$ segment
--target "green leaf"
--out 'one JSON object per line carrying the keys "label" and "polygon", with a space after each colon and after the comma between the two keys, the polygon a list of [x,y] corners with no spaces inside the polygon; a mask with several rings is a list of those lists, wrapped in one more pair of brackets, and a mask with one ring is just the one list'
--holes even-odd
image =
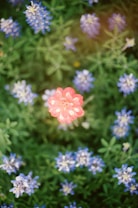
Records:
{"label": "green leaf", "polygon": [[46,71],[47,76],[48,75],[53,75],[51,74],[55,73],[56,69],[54,66],[53,67],[49,67]]}
{"label": "green leaf", "polygon": [[6,133],[1,129],[0,130],[0,152],[1,150],[4,154],[5,150],[9,149],[9,144],[10,146],[11,142],[9,139],[9,135]]}
{"label": "green leaf", "polygon": [[116,142],[116,138],[114,137],[113,137],[110,142],[110,146],[113,146]]}
{"label": "green leaf", "polygon": [[56,76],[59,81],[63,80],[62,79],[62,72],[59,70],[56,71]]}
{"label": "green leaf", "polygon": [[101,139],[101,142],[103,146],[108,147],[109,145],[107,141],[105,139]]}
{"label": "green leaf", "polygon": [[106,148],[101,148],[97,151],[100,153],[103,153],[107,151]]}

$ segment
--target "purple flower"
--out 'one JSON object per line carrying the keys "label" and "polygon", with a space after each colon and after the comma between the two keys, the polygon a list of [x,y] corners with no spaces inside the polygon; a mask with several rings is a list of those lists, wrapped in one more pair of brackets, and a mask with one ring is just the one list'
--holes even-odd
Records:
{"label": "purple flower", "polygon": [[62,153],[59,153],[59,155],[56,159],[56,167],[59,169],[57,170],[67,173],[68,171],[68,173],[72,170],[74,170],[75,166],[75,160],[73,154],[71,152],[67,152],[64,156]]}
{"label": "purple flower", "polygon": [[51,20],[52,18],[49,11],[47,11],[46,7],[42,6],[41,3],[34,3],[32,0],[31,2],[31,6],[26,6],[27,9],[26,10],[24,13],[25,13],[27,23],[31,26],[35,33],[35,34],[41,32],[44,34],[48,31],[50,31]]}
{"label": "purple flower", "polygon": [[11,92],[14,97],[19,99],[18,102],[21,103],[23,102],[25,105],[29,104],[33,105],[34,101],[34,98],[38,97],[37,96],[37,94],[32,92],[31,85],[27,85],[25,80],[21,80],[23,81],[18,81],[18,82],[14,84],[12,89]]}
{"label": "purple flower", "polygon": [[126,183],[126,187],[125,191],[129,191],[131,195],[135,194],[138,195],[138,183],[134,182],[131,182],[127,184]]}
{"label": "purple flower", "polygon": [[9,2],[10,3],[14,6],[16,6],[21,4],[25,1],[23,0],[8,0]]}
{"label": "purple flower", "polygon": [[113,177],[118,179],[118,184],[120,185],[121,183],[127,186],[129,183],[135,182],[135,178],[134,180],[133,176],[136,175],[136,172],[132,172],[133,168],[133,166],[129,167],[128,166],[127,164],[123,164],[121,168],[116,168],[114,169],[116,173],[116,174],[113,175]]}
{"label": "purple flower", "polygon": [[11,184],[12,183],[14,187],[11,189],[10,188],[10,192],[13,192],[15,194],[16,198],[18,198],[23,195],[24,192],[25,194],[25,190],[29,187],[28,186],[27,180],[24,174],[21,174],[14,179],[16,180],[11,180]]}
{"label": "purple flower", "polygon": [[123,108],[121,112],[116,111],[116,113],[115,113],[117,117],[117,121],[116,119],[115,124],[118,124],[120,126],[128,126],[129,124],[133,124],[134,122],[134,116],[131,115],[132,111],[131,110],[127,111],[126,112],[126,108]]}
{"label": "purple flower", "polygon": [[24,194],[22,193],[25,193],[29,195],[32,195],[30,194],[34,193],[34,189],[38,188],[39,186],[39,182],[38,184],[37,180],[39,177],[37,176],[33,178],[32,177],[32,172],[31,172],[26,176],[23,174],[22,173],[13,180],[10,182],[13,184],[13,188],[9,190],[11,191],[9,192],[13,192],[15,194],[16,198],[18,198]]}
{"label": "purple flower", "polygon": [[19,23],[16,21],[12,21],[14,20],[10,17],[11,18],[7,19],[2,18],[0,21],[0,31],[5,33],[6,38],[7,37],[12,36],[12,37],[16,37],[20,36],[20,31],[21,29]]}
{"label": "purple flower", "polygon": [[[64,208],[77,208],[77,205],[76,206],[76,202],[73,202],[72,204],[71,202],[69,206],[64,206]],[[82,207],[78,207],[79,208],[83,208]]]}
{"label": "purple flower", "polygon": [[124,97],[125,96],[129,94],[134,92],[137,86],[138,79],[136,79],[132,73],[128,75],[126,74],[125,74],[120,77],[118,82],[117,85],[119,87],[119,91],[124,93]]}
{"label": "purple flower", "polygon": [[46,89],[48,90],[45,90],[43,96],[42,94],[42,98],[44,101],[44,106],[47,107],[48,107],[48,99],[54,94],[56,90],[54,89],[50,90]]}
{"label": "purple flower", "polygon": [[99,33],[100,27],[99,18],[97,17],[95,13],[91,14],[85,14],[81,16],[80,22],[80,26],[83,32],[86,33],[87,33],[90,38],[95,38]]}
{"label": "purple flower", "polygon": [[129,126],[121,126],[117,124],[113,125],[115,126],[112,126],[112,132],[115,137],[119,139],[127,136],[129,132]]}
{"label": "purple flower", "polygon": [[113,29],[117,28],[119,32],[123,30],[124,30],[124,29],[126,25],[125,16],[120,15],[122,14],[117,14],[116,13],[112,14],[112,15],[108,20],[110,30],[115,30]]}
{"label": "purple flower", "polygon": [[0,167],[1,169],[6,171],[9,175],[12,173],[16,173],[17,171],[18,169],[19,171],[20,166],[23,164],[22,159],[19,155],[19,157],[16,157],[16,154],[11,153],[10,156],[11,157],[3,156],[2,161],[3,159],[3,164],[0,165]]}
{"label": "purple flower", "polygon": [[26,176],[25,177],[27,180],[28,186],[25,191],[25,194],[26,192],[29,196],[33,194],[34,193],[34,189],[35,189],[39,188],[39,184],[40,185],[37,181],[39,177],[40,176],[34,176],[36,177],[32,178],[32,172],[28,172],[30,173]]}
{"label": "purple flower", "polygon": [[62,189],[59,190],[62,191],[65,196],[70,195],[68,194],[74,195],[74,187],[75,189],[77,185],[75,184],[72,183],[74,182],[68,182],[66,179],[62,184],[61,182]]}
{"label": "purple flower", "polygon": [[83,167],[81,166],[87,167],[89,164],[90,158],[91,160],[91,154],[92,156],[93,152],[89,152],[88,149],[89,148],[86,148],[82,149],[84,148],[79,148],[77,152],[75,154],[76,167]]}
{"label": "purple flower", "polygon": [[82,93],[85,92],[89,92],[90,90],[93,86],[93,82],[95,79],[92,74],[93,73],[91,73],[86,69],[85,69],[81,71],[76,71],[76,76],[74,78],[73,82],[75,86],[77,89],[78,90]]}
{"label": "purple flower", "polygon": [[103,170],[104,165],[105,167],[104,161],[102,160],[103,159],[98,156],[93,156],[89,162],[88,169],[91,173],[92,171],[93,176],[94,175],[98,172],[102,172]]}
{"label": "purple flower", "polygon": [[65,42],[63,43],[66,49],[69,50],[76,51],[75,43],[78,41],[78,38],[72,38],[68,36],[65,38]]}

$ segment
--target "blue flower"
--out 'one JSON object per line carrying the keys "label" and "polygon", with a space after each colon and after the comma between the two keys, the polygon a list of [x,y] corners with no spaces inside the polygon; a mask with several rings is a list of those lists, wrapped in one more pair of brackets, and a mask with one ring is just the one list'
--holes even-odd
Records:
{"label": "blue flower", "polygon": [[45,34],[48,31],[50,31],[51,20],[52,18],[49,11],[47,11],[46,7],[42,6],[41,3],[34,3],[32,0],[31,2],[31,6],[26,6],[27,9],[26,10],[24,13],[25,13],[27,23],[31,26],[34,31],[35,34],[41,32],[43,33],[41,34]]}
{"label": "blue flower", "polygon": [[12,36],[12,37],[16,37],[20,36],[20,31],[21,29],[19,23],[16,21],[12,21],[14,20],[10,17],[11,18],[7,19],[2,18],[0,21],[0,31],[5,33],[6,38],[7,37]]}
{"label": "blue flower", "polygon": [[128,190],[132,196],[134,194],[138,195],[138,183],[134,182],[129,182],[131,183],[126,184],[126,190],[125,188],[126,193]]}
{"label": "blue flower", "polygon": [[14,208],[13,204],[8,205],[4,203],[5,204],[2,204],[1,203],[0,208]]}
{"label": "blue flower", "polygon": [[74,170],[75,166],[75,159],[72,153],[71,152],[67,152],[64,156],[62,153],[59,153],[59,155],[56,159],[56,167],[59,169],[57,170],[67,173],[68,171],[68,173],[73,170]]}
{"label": "blue flower", "polygon": [[45,89],[43,96],[42,94],[42,98],[44,101],[44,106],[47,107],[48,107],[48,99],[54,94],[56,90],[54,89],[51,90],[47,89],[46,91]]}
{"label": "blue flower", "polygon": [[134,92],[137,86],[138,79],[136,79],[132,73],[128,75],[126,74],[125,74],[120,77],[118,82],[117,85],[119,87],[119,91],[124,93],[125,96],[129,94]]}
{"label": "blue flower", "polygon": [[[76,202],[73,202],[72,204],[71,202],[69,206],[64,206],[64,208],[77,208],[77,205],[76,206]],[[83,208],[82,207],[78,207],[79,208]]]}
{"label": "blue flower", "polygon": [[17,102],[22,103],[22,101],[25,105],[30,104],[32,105],[34,102],[34,98],[38,97],[37,96],[37,94],[33,93],[31,89],[31,85],[27,85],[25,80],[21,80],[23,81],[18,81],[18,82],[14,84],[12,89],[11,92],[14,97],[19,99],[19,101]]}
{"label": "blue flower", "polygon": [[79,40],[76,38],[72,38],[68,36],[65,38],[65,40],[64,45],[67,50],[77,51],[76,50],[76,48],[74,44]]}
{"label": "blue flower", "polygon": [[89,164],[91,157],[91,156],[93,153],[94,152],[90,152],[89,153],[88,148],[84,148],[83,150],[83,148],[79,148],[77,152],[75,154],[76,167],[83,167],[81,166],[87,167]]}
{"label": "blue flower", "polygon": [[74,195],[74,190],[72,189],[76,188],[77,185],[75,184],[72,183],[74,182],[68,182],[66,179],[62,184],[61,182],[62,189],[59,190],[62,191],[65,196],[70,195],[68,194]]}
{"label": "blue flower", "polygon": [[19,157],[16,157],[16,154],[11,153],[10,156],[11,157],[3,156],[2,161],[3,159],[3,164],[0,165],[0,167],[1,169],[6,171],[9,175],[12,173],[16,173],[17,171],[23,163],[22,159],[19,155]]}
{"label": "blue flower", "polygon": [[103,159],[98,156],[93,156],[90,161],[89,163],[88,170],[94,174],[94,175],[98,172],[102,172],[103,171],[103,167],[105,167],[104,161],[102,160]]}
{"label": "blue flower", "polygon": [[16,6],[21,4],[25,1],[23,0],[8,0],[9,2],[10,3],[14,6]]}
{"label": "blue flower", "polygon": [[112,133],[116,138],[120,139],[121,138],[126,138],[124,137],[128,136],[130,127],[128,126],[123,125],[125,126],[121,126],[117,124],[116,124],[114,125],[113,125],[111,129],[112,129]]}
{"label": "blue flower", "polygon": [[89,92],[93,86],[93,82],[95,79],[92,74],[93,73],[91,73],[86,69],[85,69],[81,71],[76,71],[76,75],[73,81],[74,84],[77,89],[78,90],[82,93],[85,92]]}
{"label": "blue flower", "polygon": [[27,180],[28,186],[25,191],[25,194],[26,192],[29,196],[33,194],[34,193],[34,189],[35,189],[39,188],[39,184],[40,185],[37,181],[39,177],[40,176],[34,176],[36,177],[32,178],[32,172],[28,172],[30,173],[26,176],[25,177]]}
{"label": "blue flower", "polygon": [[45,205],[39,206],[40,205],[35,205],[34,208],[46,208],[46,206]]}
{"label": "blue flower", "polygon": [[32,172],[30,172],[26,177],[24,174],[20,173],[21,174],[14,179],[16,180],[11,180],[12,185],[13,183],[13,188],[9,190],[11,191],[9,192],[13,192],[15,194],[16,198],[18,198],[24,194],[22,193],[25,193],[29,195],[29,196],[34,193],[34,189],[38,188],[40,184],[37,181],[39,177],[37,176],[33,178],[32,177]]}
{"label": "blue flower", "polygon": [[80,22],[80,26],[83,32],[87,34],[89,34],[87,35],[91,38],[95,38],[99,33],[100,27],[99,19],[96,15],[95,13],[93,14],[85,14],[81,16]]}
{"label": "blue flower", "polygon": [[110,30],[115,30],[113,29],[117,28],[119,32],[123,30],[124,30],[124,29],[126,25],[125,16],[123,16],[120,14],[113,13],[112,15],[108,20]]}
{"label": "blue flower", "polygon": [[117,117],[117,120],[114,122],[120,126],[128,126],[129,124],[133,124],[134,122],[134,116],[131,115],[132,111],[131,110],[127,111],[126,112],[126,108],[123,108],[121,111],[121,112],[116,111],[115,113]]}
{"label": "blue flower", "polygon": [[13,192],[15,194],[16,198],[18,198],[24,194],[22,193],[25,193],[27,187],[28,189],[28,183],[26,178],[24,174],[21,174],[14,179],[16,180],[11,180],[11,184],[12,183],[14,187],[11,189],[10,188],[10,192]]}
{"label": "blue flower", "polygon": [[118,179],[118,184],[122,184],[121,183],[127,186],[129,183],[135,182],[135,178],[134,180],[133,176],[136,175],[136,172],[132,172],[133,168],[133,166],[129,167],[128,166],[127,164],[123,164],[121,168],[116,168],[114,169],[116,173],[116,174],[113,175],[113,177]]}

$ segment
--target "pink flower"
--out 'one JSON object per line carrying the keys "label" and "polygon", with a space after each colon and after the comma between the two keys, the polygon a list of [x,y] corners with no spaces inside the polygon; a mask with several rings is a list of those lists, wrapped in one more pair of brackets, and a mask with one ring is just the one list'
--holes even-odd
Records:
{"label": "pink flower", "polygon": [[79,95],[81,94],[76,94],[75,90],[73,88],[69,87],[68,87],[64,89],[60,88],[57,88],[56,92],[48,99],[48,103],[49,111],[52,116],[57,118],[59,122],[65,124],[69,124],[73,121],[79,117],[82,117],[84,114],[84,112],[82,108],[83,102],[83,96]]}

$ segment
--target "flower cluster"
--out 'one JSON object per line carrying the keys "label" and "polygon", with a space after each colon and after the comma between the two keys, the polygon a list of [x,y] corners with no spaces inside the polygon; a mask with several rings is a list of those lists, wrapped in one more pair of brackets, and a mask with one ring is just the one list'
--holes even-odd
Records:
{"label": "flower cluster", "polygon": [[37,96],[37,94],[33,93],[31,87],[31,85],[27,85],[25,80],[21,80],[23,81],[18,81],[18,82],[14,84],[12,89],[11,92],[14,97],[19,99],[18,102],[21,103],[23,102],[25,105],[30,104],[32,105],[34,101],[34,98],[38,97]]}
{"label": "flower cluster", "polygon": [[118,82],[117,85],[119,87],[119,91],[123,93],[124,95],[125,96],[134,92],[137,87],[138,78],[137,80],[132,73],[128,75],[126,74],[125,74],[120,77]]}
{"label": "flower cluster", "polygon": [[12,36],[12,37],[16,37],[20,36],[20,32],[21,28],[18,22],[17,21],[13,21],[13,20],[11,17],[7,19],[2,18],[0,21],[0,31],[5,33],[6,38],[7,37]]}
{"label": "flower cluster", "polygon": [[116,175],[115,173],[113,176],[113,177],[118,179],[118,184],[120,185],[121,183],[125,185],[129,183],[133,182],[136,180],[132,177],[137,174],[134,172],[132,172],[133,168],[133,166],[129,167],[128,166],[127,164],[123,164],[121,168],[115,168]]}
{"label": "flower cluster", "polygon": [[[102,172],[105,165],[103,160],[98,156],[92,156],[93,152],[89,152],[88,148],[78,148],[78,151],[74,152],[67,152],[63,155],[62,153],[59,153],[59,155],[56,159],[56,166],[59,171],[66,173],[68,173],[74,170],[79,167],[81,168],[84,167],[88,168],[88,171],[95,175],[98,173]],[[74,195],[74,187],[75,189],[77,185],[72,182],[68,182],[66,179],[63,183],[61,183],[62,188],[59,190],[62,191],[65,196],[70,195]],[[74,203],[69,205],[69,207],[74,208],[76,208],[76,203]],[[65,207],[67,207],[66,205]]]}
{"label": "flower cluster", "polygon": [[120,32],[125,29],[126,23],[125,16],[123,16],[120,14],[113,13],[112,15],[108,20],[110,30],[114,30],[116,27],[119,32]]}
{"label": "flower cluster", "polygon": [[72,183],[74,182],[69,182],[66,180],[62,183],[61,184],[62,188],[60,189],[61,193],[62,191],[65,196],[70,195],[68,194],[74,195],[74,187],[75,189],[77,185],[75,184]]}
{"label": "flower cluster", "polygon": [[130,191],[131,194],[138,194],[138,184],[137,184],[135,179],[134,177],[136,174],[136,172],[133,172],[133,166],[129,167],[128,166],[127,164],[123,164],[121,168],[115,168],[116,175],[115,173],[113,176],[113,177],[118,179],[118,184],[121,185],[119,184],[124,184],[126,188],[125,191]]}
{"label": "flower cluster", "polygon": [[88,34],[89,37],[94,38],[99,34],[100,26],[99,19],[96,15],[95,13],[93,14],[85,14],[81,16],[80,22],[80,26],[83,32],[87,34]]}
{"label": "flower cluster", "polygon": [[123,138],[127,136],[128,136],[129,130],[129,126],[121,126],[117,124],[116,123],[113,127],[112,125],[112,132],[115,137],[119,139],[119,138]]}
{"label": "flower cluster", "polygon": [[[87,34],[91,38],[95,38],[98,34],[99,36],[100,31],[100,27],[101,27],[99,20],[99,19],[96,15],[95,13],[91,14],[85,14],[81,16],[80,21],[80,26],[83,32]],[[110,16],[108,20],[109,28],[110,30],[114,30],[116,27],[119,32],[121,32],[126,27],[126,23],[125,16],[122,15],[118,13],[119,14],[113,13],[111,17]],[[99,1],[97,0],[88,0],[89,4],[90,5],[91,5],[95,2],[96,3]]]}
{"label": "flower cluster", "polygon": [[121,112],[116,112],[117,118],[118,119],[114,121],[115,125],[113,128],[113,133],[117,138],[118,136],[118,138],[127,136],[128,134],[129,128],[130,130],[129,124],[133,124],[134,122],[134,116],[131,115],[132,111],[131,110],[127,111],[126,112],[126,108],[123,108]]}
{"label": "flower cluster", "polygon": [[98,171],[99,173],[102,172],[105,165],[103,160],[98,156],[93,156],[90,161],[88,167],[88,169],[91,173],[92,172],[93,175],[96,175]]}
{"label": "flower cluster", "polygon": [[[30,173],[26,176],[22,173],[19,174],[15,179],[16,180],[11,180],[12,185],[13,183],[13,188],[9,190],[11,191],[9,192],[13,192],[15,194],[16,198],[20,197],[24,193],[30,195],[34,193],[34,189],[38,188],[39,187],[39,183],[37,181],[39,177],[37,176],[33,178],[32,177],[32,172],[28,172]],[[3,163],[4,164],[0,165],[0,168],[4,170],[10,175],[12,173],[16,173],[17,171],[23,163],[20,156],[18,157],[16,157],[16,154],[11,153],[10,156],[11,157],[3,156]],[[4,208],[4,206],[8,208],[8,206],[7,205],[3,205],[3,208]],[[12,208],[13,206],[14,205],[10,205],[9,208]]]}
{"label": "flower cluster", "polygon": [[76,71],[76,76],[74,78],[73,82],[77,90],[81,92],[81,93],[85,92],[89,92],[90,90],[93,86],[93,81],[95,80],[92,74],[93,73],[91,73],[86,69],[85,69],[81,71]]}
{"label": "flower cluster", "polygon": [[129,124],[133,124],[134,122],[134,116],[131,115],[132,111],[131,110],[127,111],[126,108],[123,108],[121,112],[117,112],[119,111],[115,112],[115,113],[117,117],[117,118],[114,122],[114,126],[112,128],[112,132],[115,137],[118,138],[126,137],[128,135],[130,127]]}
{"label": "flower cluster", "polygon": [[75,163],[74,156],[71,152],[67,152],[64,156],[62,153],[59,153],[59,155],[56,159],[56,166],[58,169],[58,170],[66,173],[71,171],[74,170],[75,166]]}
{"label": "flower cluster", "polygon": [[130,115],[132,114],[132,111],[131,110],[127,111],[126,108],[123,108],[121,111],[121,112],[116,111],[115,113],[117,117],[117,120],[116,118],[115,123],[121,126],[128,126],[129,124],[133,124],[134,122],[134,116]]}
{"label": "flower cluster", "polygon": [[12,173],[16,173],[19,169],[20,167],[23,163],[22,159],[19,155],[19,157],[16,156],[16,154],[11,153],[9,157],[5,156],[4,155],[2,159],[3,163],[3,164],[0,165],[0,167],[1,169],[6,171],[9,175]]}
{"label": "flower cluster", "polygon": [[94,153],[93,152],[89,152],[88,148],[83,148],[85,149],[80,148],[79,147],[77,152],[75,152],[75,166],[78,167],[88,167],[91,159],[92,157],[90,156]]}
{"label": "flower cluster", "polygon": [[41,32],[44,34],[48,31],[50,31],[50,27],[52,16],[51,18],[50,13],[51,12],[47,11],[46,7],[42,6],[41,3],[35,3],[32,1],[31,0],[31,4],[30,6],[26,6],[27,9],[26,10],[24,13],[25,13],[27,23],[31,26],[35,33],[35,34]]}
{"label": "flower cluster", "polygon": [[74,152],[68,152],[64,155],[61,153],[59,153],[59,155],[56,159],[56,166],[60,172],[68,173],[72,171],[73,170],[78,167],[82,168],[83,167],[87,167],[90,172],[94,175],[98,173],[98,172],[102,172],[103,168],[105,165],[102,159],[98,156],[92,156],[93,153],[91,152],[89,152],[88,148],[78,148],[78,151],[73,153]]}
{"label": "flower cluster", "polygon": [[63,44],[67,50],[77,51],[76,50],[75,43],[79,40],[76,38],[72,38],[68,36],[65,38],[65,42]]}
{"label": "flower cluster", "polygon": [[52,116],[57,118],[59,122],[65,124],[69,124],[71,123],[79,117],[82,117],[84,114],[84,112],[82,108],[83,102],[83,98],[80,94],[76,94],[75,90],[73,88],[69,87],[68,87],[64,89],[60,88],[57,88],[56,92],[48,99],[48,103],[49,111]]}
{"label": "flower cluster", "polygon": [[29,174],[27,176],[22,173],[19,173],[21,174],[14,179],[16,180],[11,180],[12,185],[13,183],[13,188],[9,190],[11,191],[9,192],[13,192],[15,194],[16,198],[17,198],[23,195],[23,193],[25,193],[29,195],[29,196],[34,193],[34,189],[40,188],[39,187],[39,183],[37,181],[39,177],[37,176],[33,178],[32,177],[32,172],[29,172]]}

